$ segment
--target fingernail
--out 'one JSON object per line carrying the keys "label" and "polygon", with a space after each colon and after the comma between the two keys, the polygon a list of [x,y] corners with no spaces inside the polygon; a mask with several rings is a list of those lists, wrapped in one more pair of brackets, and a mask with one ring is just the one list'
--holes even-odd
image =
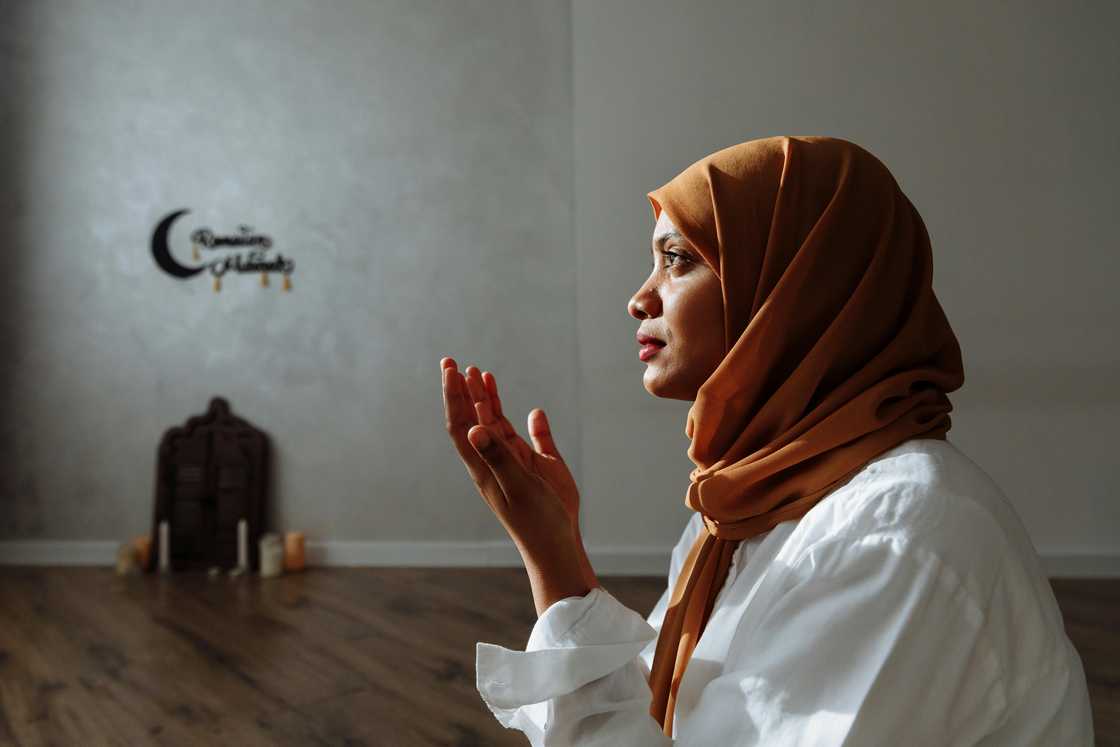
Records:
{"label": "fingernail", "polygon": [[474,441],[477,447],[481,449],[484,449],[488,447],[490,443],[490,439],[487,430],[483,428],[479,430],[474,437]]}

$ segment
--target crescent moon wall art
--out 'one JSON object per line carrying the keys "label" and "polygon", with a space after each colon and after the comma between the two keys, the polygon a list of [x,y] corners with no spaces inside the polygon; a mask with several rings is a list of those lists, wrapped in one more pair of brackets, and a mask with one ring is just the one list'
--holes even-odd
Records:
{"label": "crescent moon wall art", "polygon": [[283,275],[283,291],[290,291],[292,287],[291,278],[295,265],[294,260],[279,253],[270,257],[267,252],[273,247],[273,239],[266,235],[254,233],[250,225],[240,225],[238,234],[221,236],[206,228],[196,229],[190,236],[193,243],[196,261],[201,259],[199,252],[200,246],[208,250],[223,249],[248,249],[247,253],[236,252],[218,257],[196,266],[187,266],[176,260],[170,251],[169,236],[173,224],[182,216],[189,213],[190,209],[180,209],[169,214],[159,221],[152,233],[151,244],[152,256],[161,270],[178,279],[187,279],[209,270],[214,279],[214,291],[221,291],[221,275],[231,270],[240,273],[261,273],[261,287],[269,287],[268,274],[275,272]]}
{"label": "crescent moon wall art", "polygon": [[184,279],[191,277],[203,271],[206,266],[188,267],[177,262],[171,254],[168,242],[168,234],[173,223],[182,215],[191,212],[187,209],[182,209],[169,214],[160,221],[154,230],[151,241],[151,250],[156,263],[162,269],[173,276]]}

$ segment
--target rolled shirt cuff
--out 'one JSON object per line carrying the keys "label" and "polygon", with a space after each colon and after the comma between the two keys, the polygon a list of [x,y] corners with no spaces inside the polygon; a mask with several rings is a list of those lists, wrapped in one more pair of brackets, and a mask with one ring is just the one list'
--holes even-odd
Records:
{"label": "rolled shirt cuff", "polygon": [[[657,631],[640,615],[620,602],[602,587],[595,587],[584,597],[569,597],[555,602],[539,617],[530,635],[525,651],[512,650],[498,645],[481,642],[476,643],[476,684],[478,691],[497,718],[507,726],[513,726],[516,709],[567,694],[622,667],[639,655],[649,642],[657,637]],[[543,726],[544,711],[539,708],[539,723]]]}

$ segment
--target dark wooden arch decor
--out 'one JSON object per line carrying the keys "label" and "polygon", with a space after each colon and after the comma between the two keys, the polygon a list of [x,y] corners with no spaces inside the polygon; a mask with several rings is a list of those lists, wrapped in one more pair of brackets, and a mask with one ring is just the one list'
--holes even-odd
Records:
{"label": "dark wooden arch decor", "polygon": [[249,568],[259,569],[258,542],[264,526],[270,455],[269,439],[264,432],[231,413],[229,403],[223,397],[213,397],[206,413],[189,418],[184,425],[169,428],[160,440],[157,456],[152,542],[147,569],[152,570],[158,566],[160,521],[168,520],[170,540],[169,560],[172,570],[204,570],[215,566],[229,570],[237,565],[237,529],[240,518],[248,519]]}

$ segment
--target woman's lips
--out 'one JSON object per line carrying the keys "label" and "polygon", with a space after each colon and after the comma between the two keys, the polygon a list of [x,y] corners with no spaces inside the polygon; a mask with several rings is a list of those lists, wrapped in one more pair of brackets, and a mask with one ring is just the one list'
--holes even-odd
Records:
{"label": "woman's lips", "polygon": [[649,343],[642,347],[639,352],[639,357],[641,361],[646,361],[657,353],[664,345],[664,343]]}

